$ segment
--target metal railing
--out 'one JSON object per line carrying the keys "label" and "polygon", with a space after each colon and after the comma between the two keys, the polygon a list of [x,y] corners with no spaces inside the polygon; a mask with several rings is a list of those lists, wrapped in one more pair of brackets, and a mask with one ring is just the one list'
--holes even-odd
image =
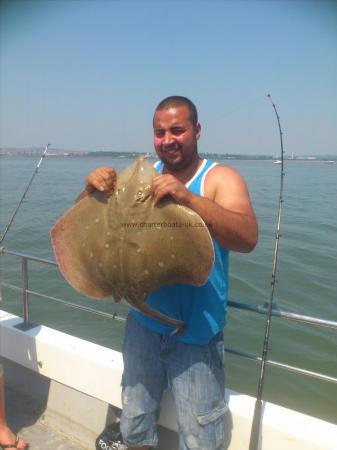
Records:
{"label": "metal railing", "polygon": [[[33,295],[57,302],[71,308],[78,309],[83,311],[110,319],[124,322],[126,319],[116,313],[109,313],[98,310],[34,291],[29,289],[28,261],[32,261],[53,266],[57,266],[57,262],[13,251],[8,250],[0,246],[0,255],[5,254],[15,256],[21,258],[22,285],[21,287],[0,281],[0,301],[2,296],[2,288],[6,287],[14,290],[21,291],[23,296],[23,322],[16,326],[24,331],[37,326],[29,321],[29,295]],[[329,328],[337,330],[337,322],[289,312],[274,308],[272,314],[276,317]],[[337,383],[337,378],[275,361],[269,359],[265,362],[270,366],[280,368],[291,372],[300,374],[333,383]],[[229,307],[233,308],[265,315],[267,314],[267,304],[262,306],[243,303],[230,299],[228,302]],[[257,362],[261,362],[262,358],[252,353],[226,348],[227,353],[243,357]]]}

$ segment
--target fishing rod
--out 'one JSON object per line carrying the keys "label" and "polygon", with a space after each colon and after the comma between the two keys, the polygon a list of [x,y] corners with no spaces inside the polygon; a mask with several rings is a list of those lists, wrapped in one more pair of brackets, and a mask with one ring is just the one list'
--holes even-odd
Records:
{"label": "fishing rod", "polygon": [[36,175],[44,157],[45,157],[49,147],[51,144],[48,143],[45,148],[43,153],[36,167],[35,168],[31,178],[26,187],[23,194],[14,211],[10,220],[5,229],[5,230],[0,239],[0,245],[1,245],[14,220],[15,217],[25,197],[32,183],[34,178]]}
{"label": "fishing rod", "polygon": [[258,450],[258,447],[260,438],[262,418],[262,398],[267,358],[269,347],[269,342],[271,323],[273,308],[274,293],[276,281],[276,275],[280,237],[281,213],[282,215],[283,193],[284,169],[283,133],[281,128],[280,119],[276,106],[269,93],[267,96],[275,112],[278,124],[281,149],[281,170],[280,185],[278,209],[278,217],[276,229],[275,246],[271,279],[270,292],[265,329],[264,340],[260,368],[258,388],[253,417],[250,440],[249,446],[249,450]]}

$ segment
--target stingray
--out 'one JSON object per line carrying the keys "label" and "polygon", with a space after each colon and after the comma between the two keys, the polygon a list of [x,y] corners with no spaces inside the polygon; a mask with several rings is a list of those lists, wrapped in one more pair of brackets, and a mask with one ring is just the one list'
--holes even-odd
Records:
{"label": "stingray", "polygon": [[169,195],[155,204],[152,194],[152,179],[158,175],[153,166],[141,156],[136,162],[117,174],[117,179],[112,195],[107,198],[105,194],[99,191],[95,191],[81,200],[65,213],[51,229],[52,246],[61,272],[67,281],[79,292],[94,299],[102,299],[110,297],[117,299],[123,298],[133,307],[147,315],[183,330],[183,322],[164,315],[148,306],[146,300],[148,294],[163,286],[179,283],[200,286],[206,283],[214,261],[214,252],[212,240],[207,227],[199,215],[187,207],[177,204]]}

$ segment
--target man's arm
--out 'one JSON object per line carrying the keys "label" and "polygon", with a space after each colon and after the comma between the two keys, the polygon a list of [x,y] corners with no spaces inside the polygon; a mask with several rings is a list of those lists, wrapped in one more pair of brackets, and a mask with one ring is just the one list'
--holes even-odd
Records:
{"label": "man's arm", "polygon": [[177,202],[190,208],[200,215],[209,228],[210,233],[221,245],[229,250],[241,252],[249,252],[253,250],[257,242],[258,234],[258,228],[256,218],[250,200],[246,185],[242,177],[234,170],[230,168],[218,165],[211,170],[207,175],[205,181],[205,197],[198,196],[189,191],[181,182],[171,175],[162,175],[155,178],[153,185],[155,200],[158,201],[166,195],[171,195]]}

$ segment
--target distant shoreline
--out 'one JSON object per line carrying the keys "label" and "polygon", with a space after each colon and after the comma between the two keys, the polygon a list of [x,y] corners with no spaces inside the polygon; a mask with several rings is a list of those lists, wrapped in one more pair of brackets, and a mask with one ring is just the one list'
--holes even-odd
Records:
{"label": "distant shoreline", "polygon": [[[51,149],[46,155],[47,157],[66,158],[96,158],[107,157],[125,159],[136,158],[145,154],[148,159],[157,159],[156,153],[127,152],[105,151],[94,151],[90,152],[78,151],[67,151],[56,149],[55,150]],[[254,161],[258,160],[267,161],[274,161],[281,157],[278,156],[266,155],[258,155],[236,154],[227,153],[223,154],[217,153],[206,153],[202,152],[198,154],[203,158],[218,160],[249,160]],[[43,149],[32,148],[30,149],[22,149],[0,148],[0,157],[36,157],[41,156]],[[323,162],[332,163],[337,161],[337,155],[326,155],[290,156],[286,155],[284,159],[287,161],[314,162]]]}

